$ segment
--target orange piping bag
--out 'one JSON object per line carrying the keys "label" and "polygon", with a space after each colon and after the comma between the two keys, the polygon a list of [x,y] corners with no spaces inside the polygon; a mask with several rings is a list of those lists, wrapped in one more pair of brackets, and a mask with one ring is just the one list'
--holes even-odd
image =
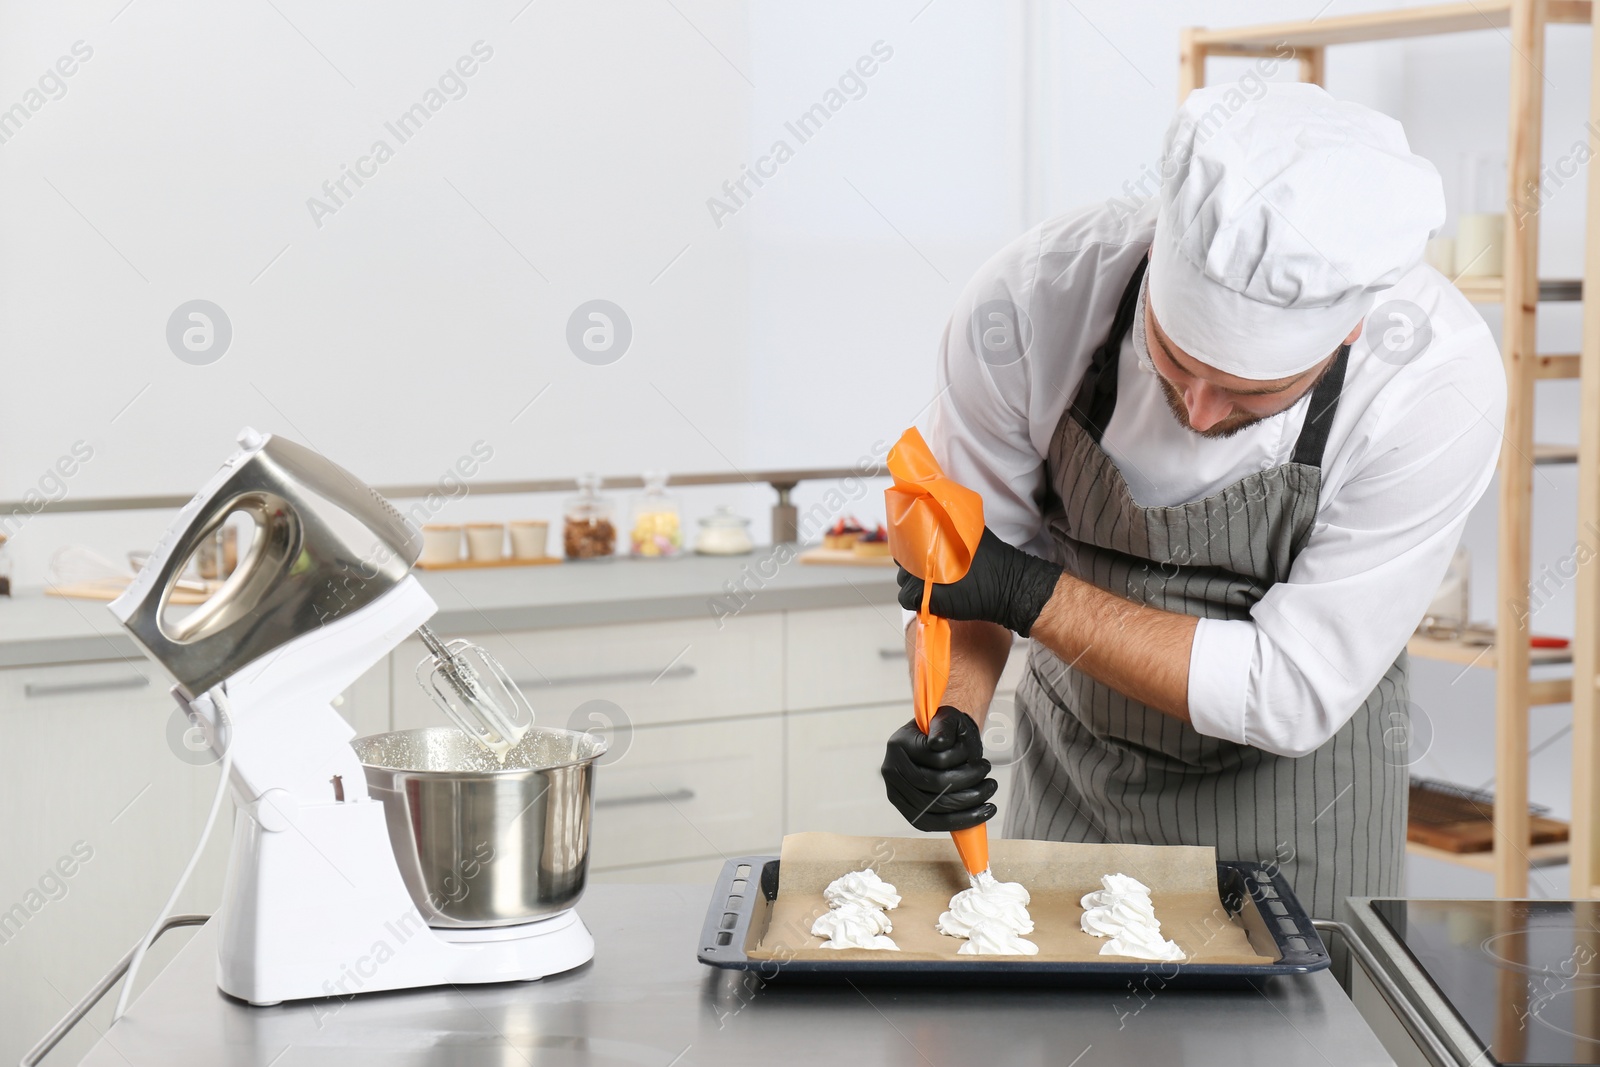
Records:
{"label": "orange piping bag", "polygon": [[[888,540],[893,558],[924,583],[923,598],[914,625],[913,687],[915,720],[925,735],[946,691],[950,672],[951,634],[949,622],[928,610],[933,584],[951,584],[967,574],[985,527],[980,495],[947,478],[917,429],[908,428],[888,454],[887,463],[894,484],[885,491]],[[986,823],[951,833],[968,874],[976,875],[990,868]]]}

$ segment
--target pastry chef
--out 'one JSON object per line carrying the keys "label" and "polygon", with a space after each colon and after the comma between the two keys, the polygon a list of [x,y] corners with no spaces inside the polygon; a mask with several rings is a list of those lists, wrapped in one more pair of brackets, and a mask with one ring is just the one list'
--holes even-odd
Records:
{"label": "pastry chef", "polygon": [[[1445,219],[1440,178],[1392,119],[1304,84],[1276,84],[1252,102],[1227,85],[1195,90],[1166,133],[1160,200],[1134,210],[1117,203],[1046,221],[996,254],[967,286],[942,340],[936,399],[920,429],[949,476],[982,494],[988,527],[967,576],[933,591],[930,610],[954,621],[950,685],[927,738],[909,723],[891,737],[882,770],[891,800],[918,830],[971,827],[996,813],[979,731],[1016,634],[1027,639],[1027,671],[1016,692],[1015,775],[1005,835],[1046,840],[1214,846],[1219,857],[1276,864],[1314,916],[1334,918],[1342,897],[1399,893],[1407,800],[1407,641],[1438,588],[1470,510],[1489,484],[1500,448],[1506,388],[1495,337],[1447,278],[1421,262],[1425,244]],[[900,570],[901,604],[920,604],[922,581]]]}

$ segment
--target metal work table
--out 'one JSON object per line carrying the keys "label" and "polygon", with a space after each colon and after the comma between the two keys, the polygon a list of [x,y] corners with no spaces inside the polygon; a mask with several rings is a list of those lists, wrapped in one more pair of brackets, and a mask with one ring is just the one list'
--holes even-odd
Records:
{"label": "metal work table", "polygon": [[1256,989],[1220,992],[1000,988],[959,991],[939,988],[761,983],[752,976],[707,969],[695,960],[695,942],[705,911],[708,887],[606,885],[591,887],[578,907],[598,942],[596,960],[581,969],[536,983],[442,988],[253,1009],[222,996],[215,988],[212,928],[204,926],[82,1062],[91,1067],[158,1067],[417,1065],[601,1064],[694,1067],[698,1065],[943,1064],[1169,1064],[1259,1067],[1392,1065],[1392,1061],[1329,972],[1276,980]]}

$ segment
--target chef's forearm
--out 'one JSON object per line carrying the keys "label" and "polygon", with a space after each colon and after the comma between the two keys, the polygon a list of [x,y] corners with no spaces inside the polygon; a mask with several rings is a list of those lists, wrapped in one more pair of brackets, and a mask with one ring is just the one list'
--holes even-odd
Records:
{"label": "chef's forearm", "polygon": [[[951,664],[949,680],[941,704],[955,707],[972,717],[980,727],[984,724],[987,712],[1010,652],[1012,641],[1012,632],[996,624],[976,621],[951,621]],[[907,662],[914,663],[914,625],[906,629]]]}
{"label": "chef's forearm", "polygon": [[1069,665],[1138,702],[1183,721],[1189,721],[1188,694],[1190,656],[1198,620],[1190,616],[1147,607],[1116,596],[1065,573],[1029,633]]}

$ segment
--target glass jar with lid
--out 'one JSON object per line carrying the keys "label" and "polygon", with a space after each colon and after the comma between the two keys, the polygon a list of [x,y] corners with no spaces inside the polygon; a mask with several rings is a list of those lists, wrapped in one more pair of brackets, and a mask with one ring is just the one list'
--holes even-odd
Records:
{"label": "glass jar with lid", "polygon": [[632,508],[630,544],[633,556],[648,558],[664,558],[678,555],[682,549],[682,536],[679,510],[675,501],[665,490],[667,475],[663,472],[647,472],[643,475],[645,486],[644,490],[634,503]]}
{"label": "glass jar with lid", "polygon": [[754,546],[749,530],[750,519],[734,514],[730,506],[721,505],[710,515],[699,518],[699,530],[694,547],[698,554],[729,556],[750,554]]}
{"label": "glass jar with lid", "polygon": [[616,537],[612,503],[599,494],[600,478],[592,473],[578,478],[579,492],[568,500],[564,513],[563,542],[565,556],[570,560],[579,560],[611,557],[615,553]]}

